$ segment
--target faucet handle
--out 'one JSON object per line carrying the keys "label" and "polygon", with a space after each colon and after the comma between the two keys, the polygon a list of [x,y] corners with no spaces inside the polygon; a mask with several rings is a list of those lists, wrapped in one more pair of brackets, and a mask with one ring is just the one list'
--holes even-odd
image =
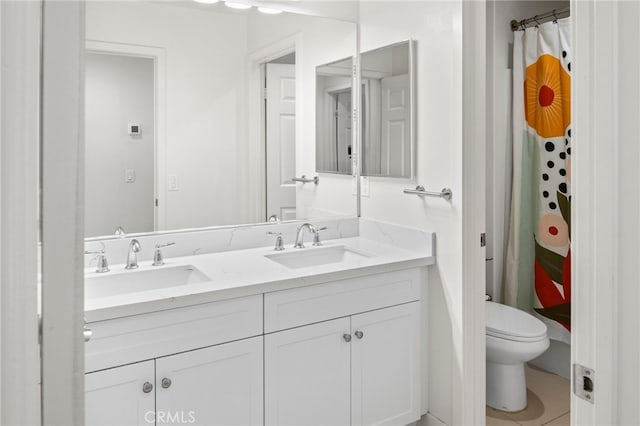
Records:
{"label": "faucet handle", "polygon": [[96,272],[99,273],[105,273],[110,271],[108,265],[107,256],[106,258],[104,243],[102,248],[97,250],[85,250],[84,254],[96,254],[95,259],[97,259],[97,263]]}
{"label": "faucet handle", "polygon": [[321,246],[322,244],[320,240],[320,231],[326,230],[327,228],[326,226],[318,228],[316,226],[313,230],[314,234],[314,237],[313,246]]}
{"label": "faucet handle", "polygon": [[155,246],[154,259],[152,265],[153,266],[159,266],[164,264],[163,255],[161,249],[162,248],[174,245],[177,243],[173,242],[168,242],[166,243],[160,244],[156,244]]}
{"label": "faucet handle", "polygon": [[271,232],[271,231],[266,233],[267,235],[276,237],[274,249],[276,251],[282,251],[284,250],[284,246],[282,234],[281,232]]}
{"label": "faucet handle", "polygon": [[175,245],[177,243],[173,242],[168,242],[166,243],[160,244],[156,244],[155,247],[157,249],[169,246]]}

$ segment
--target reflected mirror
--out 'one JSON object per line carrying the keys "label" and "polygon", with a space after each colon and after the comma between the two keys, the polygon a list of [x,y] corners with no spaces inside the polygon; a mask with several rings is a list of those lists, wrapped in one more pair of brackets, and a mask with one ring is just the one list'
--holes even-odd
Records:
{"label": "reflected mirror", "polygon": [[321,172],[343,174],[352,174],[352,169],[353,136],[352,127],[352,77],[353,61],[350,57],[342,60],[316,67],[316,171]]}
{"label": "reflected mirror", "polygon": [[[311,219],[316,215],[356,215],[356,200],[351,195],[351,180],[310,183],[295,182],[294,178],[315,176],[315,119],[316,67],[356,54],[356,27],[354,23],[286,12],[274,15],[261,13],[255,8],[233,11],[222,2],[204,5],[191,1],[92,1],[86,3],[85,130],[85,237],[113,235],[120,226],[126,234],[264,222],[270,220]],[[331,200],[342,193],[354,203],[337,205]]]}
{"label": "reflected mirror", "polygon": [[409,40],[362,53],[361,58],[362,108],[363,141],[362,176],[372,176],[408,178],[413,177],[414,127],[414,54],[413,41]]}

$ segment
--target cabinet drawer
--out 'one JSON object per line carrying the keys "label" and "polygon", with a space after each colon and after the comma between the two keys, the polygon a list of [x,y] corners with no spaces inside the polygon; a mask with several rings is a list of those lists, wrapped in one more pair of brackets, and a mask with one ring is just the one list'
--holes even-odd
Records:
{"label": "cabinet drawer", "polygon": [[401,271],[379,274],[352,279],[338,281],[301,288],[280,291],[265,294],[264,307],[265,311],[264,324],[266,333],[331,319],[408,302],[420,300],[421,269],[411,269]]}
{"label": "cabinet drawer", "polygon": [[262,295],[246,297],[217,302],[92,323],[87,326],[94,332],[91,340],[85,344],[85,371],[89,372],[166,355],[262,334]]}

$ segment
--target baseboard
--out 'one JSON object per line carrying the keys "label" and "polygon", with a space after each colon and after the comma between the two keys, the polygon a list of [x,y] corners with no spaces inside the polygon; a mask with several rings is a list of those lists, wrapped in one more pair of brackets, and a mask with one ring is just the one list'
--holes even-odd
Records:
{"label": "baseboard", "polygon": [[446,424],[431,414],[431,413],[427,412],[426,414],[422,416],[420,420],[413,424],[416,426],[447,426]]}

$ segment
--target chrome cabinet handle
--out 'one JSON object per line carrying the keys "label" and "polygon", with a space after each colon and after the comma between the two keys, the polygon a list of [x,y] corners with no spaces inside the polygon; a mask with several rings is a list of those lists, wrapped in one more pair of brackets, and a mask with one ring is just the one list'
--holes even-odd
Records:
{"label": "chrome cabinet handle", "polygon": [[352,336],[349,334],[345,333],[344,335],[343,333],[343,338],[346,342],[350,342],[352,340]]}
{"label": "chrome cabinet handle", "polygon": [[86,342],[90,341],[93,335],[93,331],[90,329],[85,325],[83,332],[84,340],[84,342]]}
{"label": "chrome cabinet handle", "polygon": [[87,327],[87,323],[86,318],[84,318],[84,322],[83,333],[84,341],[85,343],[89,341],[92,338],[93,332],[91,329]]}
{"label": "chrome cabinet handle", "polygon": [[363,337],[363,332],[361,331],[355,331],[355,335],[358,339],[362,339]]}
{"label": "chrome cabinet handle", "polygon": [[144,393],[150,393],[153,389],[153,385],[149,382],[145,382],[142,389]]}
{"label": "chrome cabinet handle", "polygon": [[161,381],[161,386],[166,389],[170,387],[172,383],[172,381],[168,378],[163,378]]}

